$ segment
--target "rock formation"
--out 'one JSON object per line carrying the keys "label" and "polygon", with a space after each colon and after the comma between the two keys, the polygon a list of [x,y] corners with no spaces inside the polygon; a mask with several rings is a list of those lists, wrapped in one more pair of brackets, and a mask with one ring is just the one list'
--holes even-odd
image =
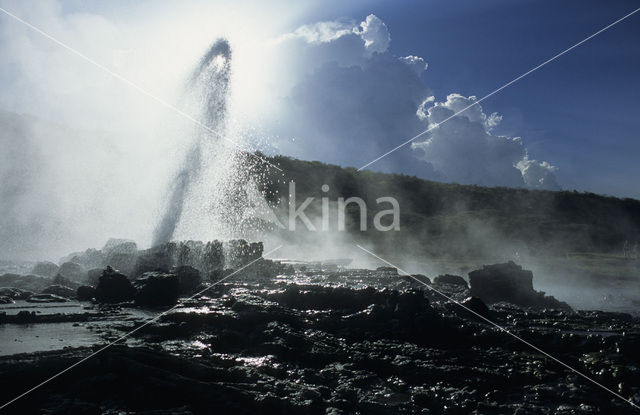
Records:
{"label": "rock formation", "polygon": [[557,300],[553,297],[545,296],[545,292],[538,292],[533,289],[533,273],[510,261],[502,264],[486,265],[481,269],[470,272],[469,277],[471,288],[471,295],[479,298],[489,304],[501,302],[506,302],[525,307],[571,309],[566,303]]}

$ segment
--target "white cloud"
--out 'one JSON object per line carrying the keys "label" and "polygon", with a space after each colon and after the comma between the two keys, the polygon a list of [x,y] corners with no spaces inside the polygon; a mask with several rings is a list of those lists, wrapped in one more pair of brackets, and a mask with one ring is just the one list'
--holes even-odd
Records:
{"label": "white cloud", "polygon": [[410,55],[408,56],[399,58],[400,61],[406,64],[412,68],[420,76],[428,67],[428,65],[423,58],[416,56]]}
{"label": "white cloud", "polygon": [[[287,78],[290,84],[284,87],[280,84],[274,94],[285,95],[275,106],[281,110],[272,118],[278,122],[273,127],[275,135],[288,138],[280,141],[278,151],[299,157],[359,167],[388,149],[392,143],[399,143],[424,128],[424,123],[415,115],[417,107],[430,93],[419,75],[427,68],[424,59],[414,56],[399,58],[389,53],[390,36],[386,25],[376,16],[370,15],[361,23],[339,21],[318,23],[304,26],[287,35],[280,37],[277,61],[284,62],[283,67],[295,68]],[[407,147],[380,163],[376,168],[423,175],[430,168],[418,160]]]}
{"label": "white cloud", "polygon": [[307,25],[303,25],[291,33],[286,34],[280,37],[279,42],[293,39],[300,38],[310,44],[319,44],[332,42],[344,36],[349,35],[354,33],[353,23],[350,21],[326,21]]}
{"label": "white cloud", "polygon": [[516,167],[520,170],[524,181],[527,186],[536,189],[560,189],[554,173],[558,169],[546,162],[539,162],[535,160],[530,160],[527,155],[525,158],[517,163]]}
{"label": "white cloud", "polygon": [[422,158],[450,181],[461,183],[495,186],[508,186],[521,187],[526,186],[539,189],[559,189],[554,173],[556,168],[547,163],[528,159],[527,152],[520,138],[495,135],[490,131],[500,123],[502,117],[495,113],[487,115],[479,104],[472,105],[477,101],[475,96],[465,97],[456,93],[448,95],[445,102],[434,102],[432,96],[424,101],[418,110],[417,115],[432,127],[429,138],[425,141],[413,143],[412,148],[423,152]]}
{"label": "white cloud", "polygon": [[381,53],[387,51],[391,41],[391,37],[387,27],[377,16],[371,14],[366,17],[365,21],[360,23],[361,30],[354,29],[355,33],[359,34],[364,41],[366,50],[371,53],[376,52]]}
{"label": "white cloud", "polygon": [[501,122],[502,116],[496,113],[485,113],[475,97],[451,92],[443,102],[437,102],[421,77],[428,64],[419,56],[396,57],[388,51],[391,38],[387,27],[376,15],[370,15],[361,23],[343,20],[306,25],[280,38],[279,47],[289,53],[286,59],[277,59],[295,70],[288,78],[290,85],[277,91],[285,97],[276,105],[281,111],[274,117],[278,122],[275,134],[289,139],[279,141],[279,151],[298,157],[360,167],[413,136],[457,113],[462,112],[430,132],[428,140],[404,147],[376,162],[372,169],[401,172],[432,179],[493,186],[497,185],[539,188],[559,188],[554,175],[555,167],[545,162],[530,160],[521,138],[496,135],[492,132]]}

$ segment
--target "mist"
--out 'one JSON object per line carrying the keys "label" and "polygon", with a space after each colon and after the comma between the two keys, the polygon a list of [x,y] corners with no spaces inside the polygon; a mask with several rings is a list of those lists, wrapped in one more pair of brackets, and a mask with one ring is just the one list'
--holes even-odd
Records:
{"label": "mist", "polygon": [[[286,21],[302,11],[297,6],[267,22],[258,6],[242,17],[252,31],[232,25],[233,17],[242,7],[190,4],[161,7],[132,6],[125,10],[68,11],[55,1],[48,1],[36,9],[7,2],[4,7],[131,83],[124,82],[16,21],[5,20],[0,30],[0,61],[6,86],[0,99],[2,127],[1,144],[0,258],[33,260],[46,259],[56,260],[69,252],[102,246],[109,237],[131,238],[143,247],[155,242],[179,235],[184,238],[229,238],[231,231],[208,227],[192,234],[197,207],[184,205],[184,200],[210,185],[197,182],[213,168],[212,153],[223,164],[228,164],[215,187],[230,191],[237,150],[252,148],[244,137],[251,137],[251,124],[245,114],[255,113],[255,102],[260,100],[260,90],[254,86],[264,78],[264,70],[253,65],[268,48],[262,46]],[[207,90],[206,80],[198,79],[198,65],[207,64],[206,52],[217,54],[216,47],[232,44],[234,51],[233,70],[227,69],[229,94]],[[211,135],[155,98],[224,133],[225,141]],[[212,121],[220,105],[217,97],[224,97],[224,120]],[[230,42],[211,47],[212,43],[223,35]],[[203,153],[210,160],[199,160]]]}

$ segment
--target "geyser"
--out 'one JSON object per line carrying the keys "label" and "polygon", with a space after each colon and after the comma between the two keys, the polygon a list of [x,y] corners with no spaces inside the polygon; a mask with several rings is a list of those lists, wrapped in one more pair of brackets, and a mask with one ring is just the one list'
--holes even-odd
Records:
{"label": "geyser", "polygon": [[186,203],[190,200],[189,195],[195,183],[201,176],[207,162],[216,157],[215,150],[222,146],[210,145],[220,140],[219,136],[224,133],[231,68],[231,47],[226,39],[217,39],[201,60],[188,81],[186,91],[187,97],[194,107],[197,118],[206,128],[199,125],[194,133],[194,140],[179,171],[173,179],[169,192],[167,204],[158,224],[154,230],[153,241],[154,246],[169,241],[173,238],[184,211]]}

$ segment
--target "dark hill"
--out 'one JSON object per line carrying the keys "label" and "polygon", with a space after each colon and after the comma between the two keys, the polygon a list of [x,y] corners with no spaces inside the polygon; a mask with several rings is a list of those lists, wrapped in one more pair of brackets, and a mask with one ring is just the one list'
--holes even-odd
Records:
{"label": "dark hill", "polygon": [[[314,212],[319,213],[320,198],[327,197],[332,201],[355,196],[364,199],[367,205],[367,232],[358,229],[359,211],[356,205],[348,205],[346,216],[351,219],[346,229],[355,240],[375,244],[381,252],[400,249],[415,253],[437,256],[486,256],[505,249],[535,255],[563,255],[573,252],[591,252],[633,255],[633,247],[640,238],[640,200],[624,199],[574,191],[544,191],[519,188],[487,187],[436,182],[403,175],[371,172],[278,156],[268,158],[270,162],[280,167],[283,171],[259,168],[263,189],[268,196],[269,202],[286,210],[286,201],[279,195],[288,195],[289,179],[296,182],[297,206],[307,197],[314,197],[317,206]],[[376,198],[390,196],[398,200],[400,207],[400,231],[379,232],[373,226],[373,218],[378,211],[391,208],[389,204],[376,204]],[[331,187],[327,193],[321,191],[323,183]]]}

